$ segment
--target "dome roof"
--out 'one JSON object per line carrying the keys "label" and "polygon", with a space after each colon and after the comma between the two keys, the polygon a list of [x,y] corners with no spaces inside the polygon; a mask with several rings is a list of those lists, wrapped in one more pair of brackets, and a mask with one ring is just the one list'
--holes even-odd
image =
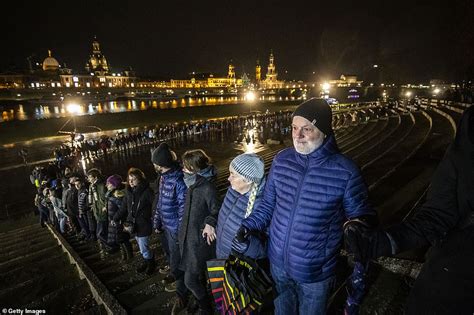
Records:
{"label": "dome roof", "polygon": [[58,70],[59,68],[59,64],[57,60],[53,57],[51,56],[51,52],[49,49],[48,54],[49,55],[48,57],[44,59],[43,64],[42,66],[44,71],[51,71]]}

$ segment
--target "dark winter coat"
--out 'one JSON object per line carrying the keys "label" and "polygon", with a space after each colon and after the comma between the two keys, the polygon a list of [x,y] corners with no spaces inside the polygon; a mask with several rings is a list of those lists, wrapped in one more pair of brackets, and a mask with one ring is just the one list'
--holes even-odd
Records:
{"label": "dark winter coat", "polygon": [[215,242],[208,245],[206,241],[201,235],[206,224],[215,227],[219,210],[219,204],[215,184],[198,175],[195,183],[187,189],[183,218],[179,230],[178,236],[181,259],[180,269],[186,272],[197,274],[203,273],[206,269],[206,261],[215,257]]}
{"label": "dark winter coat", "polygon": [[[229,187],[219,212],[218,221],[216,232],[217,236],[216,255],[218,259],[227,259],[231,253],[233,240],[245,216],[250,194],[250,191],[245,194],[241,194],[230,187]],[[253,235],[249,236],[249,245],[246,251],[241,254],[256,259],[261,259],[266,257],[266,241]],[[262,199],[264,186],[261,186],[262,189],[258,192],[254,204],[253,209],[256,209],[259,205]]]}
{"label": "dark winter coat", "polygon": [[165,173],[161,174],[160,182],[158,190],[158,200],[154,214],[154,220],[153,225],[154,229],[162,229],[164,228],[174,234],[178,234],[178,230],[184,211],[184,205],[187,188],[183,180],[183,172],[177,167],[174,168]]}
{"label": "dark winter coat", "polygon": [[91,233],[95,234],[97,224],[94,216],[89,206],[88,197],[88,190],[86,187],[82,187],[78,192],[78,207],[79,215],[86,219],[89,229]]}
{"label": "dark winter coat", "polygon": [[387,231],[395,243],[397,252],[428,245],[433,245],[426,261],[411,292],[407,305],[407,314],[431,313],[448,314],[446,313],[467,314],[474,310],[474,178],[474,108],[472,106],[464,112],[458,127],[455,141],[448,149],[445,156],[434,173],[425,203],[412,218],[398,225],[391,227]]}
{"label": "dark winter coat", "polygon": [[65,200],[65,206],[68,213],[76,217],[79,213],[78,204],[78,192],[76,188],[74,187],[70,187],[70,188],[66,190],[64,198]]}
{"label": "dark winter coat", "polygon": [[127,187],[125,196],[122,202],[122,206],[119,212],[116,213],[114,217],[114,221],[118,221],[126,215],[127,217],[126,222],[133,224],[136,236],[141,237],[152,235],[152,207],[154,194],[149,186],[148,182],[141,182],[135,188]]}
{"label": "dark winter coat", "polygon": [[122,225],[118,220],[113,226],[110,221],[114,221],[115,214],[119,211],[122,206],[122,202],[125,195],[126,191],[124,187],[120,187],[119,189],[115,189],[110,191],[107,191],[106,195],[107,205],[108,219],[109,219],[107,243],[112,244],[117,243],[117,237],[118,233],[122,232]]}
{"label": "dark winter coat", "polygon": [[268,254],[271,264],[285,270],[292,279],[300,283],[311,283],[324,280],[334,275],[336,263],[343,237],[342,225],[346,220],[365,215],[376,215],[368,203],[368,191],[359,169],[353,161],[340,153],[333,135],[327,137],[321,146],[311,153],[306,155],[298,153],[293,147],[279,152],[273,161],[268,178],[262,202],[242,224],[251,230],[263,230],[270,225],[269,234]]}
{"label": "dark winter coat", "polygon": [[106,198],[105,196],[107,191],[105,185],[103,181],[99,179],[96,183],[89,185],[89,198],[92,210],[97,221],[101,221],[102,222],[107,221],[108,217],[107,215]]}

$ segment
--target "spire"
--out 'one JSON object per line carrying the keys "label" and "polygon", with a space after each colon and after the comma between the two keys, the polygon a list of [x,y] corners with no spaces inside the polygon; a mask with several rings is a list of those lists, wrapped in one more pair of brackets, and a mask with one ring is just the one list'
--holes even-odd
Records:
{"label": "spire", "polygon": [[51,50],[48,50],[48,56],[51,57],[52,55]]}

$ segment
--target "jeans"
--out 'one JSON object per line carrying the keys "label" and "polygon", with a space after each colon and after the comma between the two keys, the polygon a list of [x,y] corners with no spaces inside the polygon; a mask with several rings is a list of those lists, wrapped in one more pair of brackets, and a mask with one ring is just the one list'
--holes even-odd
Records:
{"label": "jeans", "polygon": [[43,224],[49,221],[49,209],[46,207],[42,205],[40,205],[39,204],[38,209],[40,216],[40,224],[44,225]]}
{"label": "jeans", "polygon": [[148,244],[149,238],[149,236],[140,237],[136,236],[135,238],[138,244],[141,255],[142,253],[143,258],[149,260],[149,259],[153,259],[153,256]]}
{"label": "jeans", "polygon": [[170,259],[169,260],[170,269],[171,273],[175,278],[176,279],[180,276],[180,272],[178,268],[180,263],[180,253],[177,233],[175,233],[171,232],[166,229],[165,228],[166,237],[168,245],[169,255]]}
{"label": "jeans", "polygon": [[279,268],[271,264],[271,273],[276,286],[277,296],[274,301],[276,315],[291,314],[299,314],[303,315],[312,314],[316,315],[322,314],[326,314],[327,301],[332,290],[335,284],[335,275],[319,282],[309,283],[299,283],[289,277],[285,270]]}
{"label": "jeans", "polygon": [[64,234],[66,231],[67,217],[61,215],[60,214],[58,218],[59,224],[59,229],[61,234]]}
{"label": "jeans", "polygon": [[97,226],[96,231],[97,239],[102,242],[102,243],[107,244],[108,228],[108,222],[106,221],[97,221]]}
{"label": "jeans", "polygon": [[83,214],[80,216],[78,215],[77,217],[79,224],[81,228],[81,234],[82,234],[87,238],[89,238],[91,233],[90,234],[89,224],[87,216],[87,214]]}

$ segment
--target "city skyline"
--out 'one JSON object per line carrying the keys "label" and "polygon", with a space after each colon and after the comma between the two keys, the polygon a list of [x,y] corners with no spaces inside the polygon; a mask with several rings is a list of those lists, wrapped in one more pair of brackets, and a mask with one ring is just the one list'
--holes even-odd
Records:
{"label": "city skyline", "polygon": [[96,35],[113,71],[119,71],[131,66],[141,77],[182,78],[191,72],[203,72],[224,73],[231,59],[238,73],[254,74],[256,59],[265,62],[270,51],[274,52],[279,78],[309,80],[313,76],[334,78],[344,73],[356,74],[367,80],[373,77],[389,81],[425,81],[433,78],[456,80],[472,77],[474,65],[474,55],[470,48],[474,32],[472,26],[473,4],[468,1],[456,1],[440,4],[383,4],[370,2],[345,5],[328,3],[307,5],[283,4],[262,2],[245,5],[227,1],[214,4],[159,4],[147,1],[130,3],[120,2],[81,2],[66,10],[53,0],[47,7],[34,3],[22,6],[19,2],[9,13],[8,18],[1,22],[2,28],[7,30],[1,55],[0,72],[27,68],[27,57],[33,54],[41,61],[50,48],[60,63],[74,69],[83,69],[90,52],[90,43]]}

